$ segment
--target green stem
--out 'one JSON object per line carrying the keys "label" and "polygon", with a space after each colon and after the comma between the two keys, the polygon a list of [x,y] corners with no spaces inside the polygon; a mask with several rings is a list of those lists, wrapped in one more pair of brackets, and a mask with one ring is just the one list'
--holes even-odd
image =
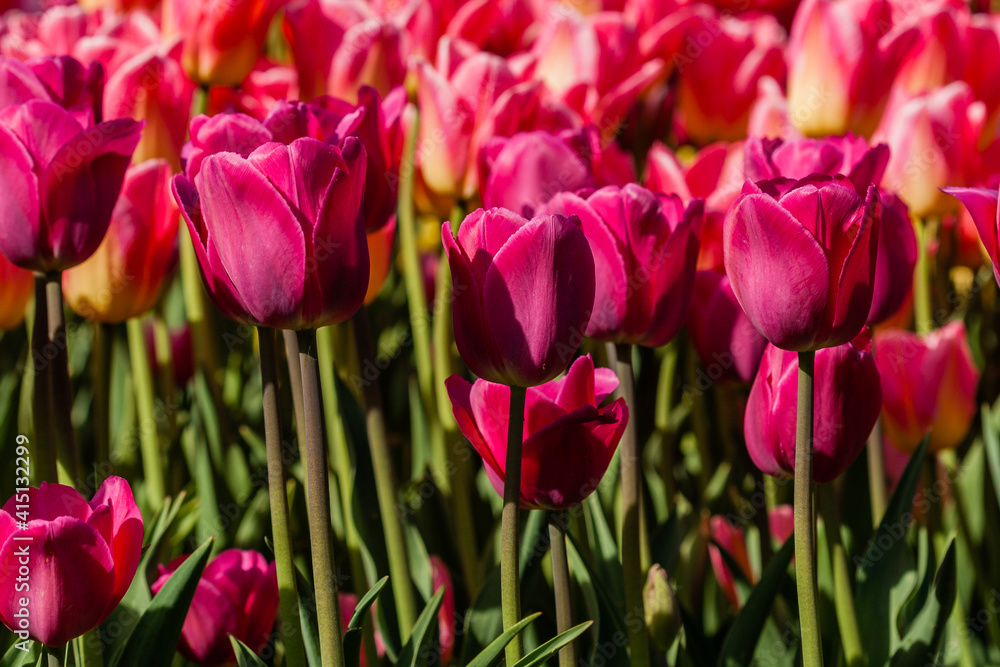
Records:
{"label": "green stem", "polygon": [[48,328],[48,313],[45,274],[35,272],[35,309],[31,336],[33,385],[32,420],[34,428],[34,440],[35,454],[32,467],[35,486],[39,485],[41,481],[54,482],[58,480],[57,456],[55,443],[52,432],[49,366],[54,362],[45,354],[49,351]]}
{"label": "green stem", "polygon": [[[510,391],[509,424],[504,473],[504,486],[501,522],[501,598],[503,629],[507,630],[521,621],[519,560],[519,518],[524,415],[526,398],[526,387],[511,386]],[[506,664],[513,665],[523,656],[523,640],[518,633],[505,648]]]}
{"label": "green stem", "polygon": [[835,605],[846,667],[863,667],[865,660],[855,609],[852,587],[852,581],[848,567],[846,554],[841,538],[841,526],[839,513],[832,484],[826,484],[819,487],[820,499],[820,508],[825,524],[827,541],[833,570]]}
{"label": "green stem", "polygon": [[149,508],[154,511],[162,504],[165,494],[164,463],[160,447],[157,424],[155,417],[153,380],[149,363],[141,320],[134,318],[127,321],[127,328],[131,363],[139,423],[140,441],[145,489]]}
{"label": "green stem", "polygon": [[316,355],[316,336],[313,330],[299,331],[300,364],[302,377],[304,408],[304,422],[300,427],[305,433],[307,498],[314,586],[322,665],[334,667],[345,667],[341,624],[337,594],[338,587],[333,549],[327,452],[323,436],[323,419],[318,374],[318,361]]}
{"label": "green stem", "polygon": [[[561,634],[572,628],[572,605],[571,586],[566,546],[566,527],[568,519],[564,511],[549,511],[548,516],[548,522],[556,611],[557,633]],[[574,667],[576,663],[575,642],[571,642],[559,651],[559,667]]]}
{"label": "green stem", "polygon": [[100,484],[106,476],[100,473],[106,469],[110,475],[111,469],[103,466],[111,466],[110,447],[110,365],[114,330],[110,325],[96,321],[91,324],[93,332],[91,363],[91,370],[93,381],[93,421],[95,442],[93,467],[92,471],[95,475],[95,486]]}
{"label": "green stem", "polygon": [[818,587],[815,562],[816,554],[814,534],[815,522],[813,503],[813,396],[815,351],[798,352],[798,385],[796,437],[794,473],[794,523],[796,586],[798,596],[803,667],[821,667],[823,663],[817,601],[818,597]]}
{"label": "green stem", "polygon": [[287,631],[282,633],[285,652],[285,665],[305,665],[305,653],[300,622],[295,570],[289,523],[288,503],[283,458],[281,425],[279,409],[275,333],[273,329],[258,326],[258,331],[262,384],[262,403],[264,420],[270,509],[275,560],[279,592],[279,601],[282,623]]}
{"label": "green stem", "polygon": [[932,318],[930,266],[927,244],[930,239],[929,226],[928,222],[914,219],[913,224],[918,244],[918,253],[913,283],[915,327],[917,334],[925,334],[930,332],[933,327]]}
{"label": "green stem", "polygon": [[52,272],[46,275],[46,297],[48,345],[55,355],[49,364],[49,383],[51,418],[51,435],[56,444],[58,482],[71,486],[77,486],[79,464],[71,415],[72,405],[72,391],[68,369],[68,344],[65,326],[65,316],[61,280],[61,272]]}
{"label": "green stem", "polygon": [[[375,476],[376,489],[389,561],[390,584],[394,594],[401,638],[404,642],[409,638],[416,618],[416,607],[409,570],[406,543],[398,508],[396,492],[397,486],[390,452],[386,438],[385,422],[380,389],[377,379],[364,383],[363,390],[370,449]],[[359,360],[364,368],[367,362],[375,363],[375,352],[366,310],[362,309],[352,319]]]}
{"label": "green stem", "polygon": [[882,420],[880,415],[867,442],[867,451],[869,471],[869,487],[873,526],[879,525],[887,507],[887,494],[886,476],[882,430]]}

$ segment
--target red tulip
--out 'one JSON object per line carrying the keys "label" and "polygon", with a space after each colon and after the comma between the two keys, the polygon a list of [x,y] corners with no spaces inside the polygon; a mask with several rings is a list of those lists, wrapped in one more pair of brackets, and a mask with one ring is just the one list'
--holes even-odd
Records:
{"label": "red tulip", "polygon": [[956,447],[964,438],[978,409],[976,398],[980,373],[973,360],[964,324],[958,319],[924,336],[901,330],[881,330],[875,336],[876,360],[881,377],[883,393],[883,423],[887,440],[903,451],[912,452],[920,443],[926,433],[930,432],[930,451],[937,451]]}
{"label": "red tulip", "polygon": [[[712,568],[720,587],[734,609],[738,611],[741,607],[735,584],[734,576],[727,561],[719,549],[724,549],[740,568],[745,579],[752,585],[757,582],[758,576],[752,569],[748,553],[744,529],[730,522],[729,518],[719,515],[711,516],[710,529],[712,538],[716,544],[709,544],[708,550]],[[779,505],[768,510],[768,515],[770,534],[769,538],[781,543],[785,542],[792,534],[793,526],[793,508],[789,505]]]}
{"label": "red tulip", "polygon": [[82,262],[96,250],[106,233],[125,173],[139,139],[142,125],[130,119],[121,119],[98,124],[90,128],[83,128],[70,112],[51,102],[35,100],[0,111],[0,180],[6,184],[11,195],[0,213],[0,249],[10,261],[26,269],[38,271],[64,270]]}
{"label": "red tulip", "polygon": [[[527,390],[522,456],[521,507],[538,509],[564,509],[578,504],[594,491],[606,471],[624,431],[628,416],[624,399],[620,398],[603,408],[598,407],[612,392],[619,382],[611,369],[594,369],[590,355],[577,358],[565,377]],[[445,382],[460,429],[483,459],[487,474],[497,492],[502,495],[506,456],[510,387],[481,380],[472,384],[454,374]]]}
{"label": "red tulip", "polygon": [[623,187],[609,186],[583,197],[569,193],[558,194],[542,207],[542,214],[578,215],[594,256],[596,276],[594,305],[586,335],[598,340],[638,344],[653,347],[665,344],[679,331],[686,316],[691,299],[703,212],[702,200],[695,200],[685,208],[678,196],[657,195],[634,183]]}
{"label": "red tulip", "polygon": [[[813,432],[813,481],[820,483],[830,482],[840,476],[861,452],[878,417],[882,402],[878,368],[871,353],[870,334],[864,332],[851,342],[817,351],[815,359]],[[776,476],[790,477],[794,471],[798,366],[797,353],[769,345],[765,352],[747,403],[744,426],[747,446],[752,460],[762,472]]]}
{"label": "red tulip", "polygon": [[34,292],[34,278],[32,273],[16,266],[10,262],[0,253],[0,330],[11,330],[21,325],[25,316],[25,309]]}
{"label": "red tulip", "polygon": [[566,367],[583,337],[595,299],[594,258],[577,216],[541,215],[528,220],[505,209],[476,210],[461,224],[456,241],[447,222],[441,230],[453,278],[454,294],[453,315],[455,340],[462,358],[473,373],[488,381],[520,386],[539,385],[557,376]]}
{"label": "red tulip", "polygon": [[[52,647],[59,647],[99,626],[118,605],[131,584],[140,560],[143,537],[143,520],[128,483],[120,477],[110,477],[102,485],[89,503],[72,487],[44,482],[12,497],[0,511],[0,557],[6,565],[0,571],[0,620],[23,640],[29,637]],[[19,576],[29,576],[30,592],[17,582]],[[26,607],[29,621],[25,623],[21,614]]]}
{"label": "red tulip", "polygon": [[446,564],[441,558],[435,555],[431,555],[430,560],[432,580],[432,590],[444,589],[444,598],[438,614],[440,657],[440,663],[445,667],[452,661],[456,635],[456,612],[454,587],[450,573]]}
{"label": "red tulip", "polygon": [[805,351],[840,345],[852,339],[863,327],[871,307],[879,226],[877,189],[871,185],[863,199],[848,179],[817,174],[799,181],[780,179],[747,184],[726,217],[724,234],[725,264],[735,295],[754,325],[772,344],[787,350]]}
{"label": "red tulip", "polygon": [[447,26],[446,34],[451,37],[457,37],[474,44],[483,50],[506,57],[523,50],[530,44],[530,33],[536,20],[531,0],[466,0],[457,10]]}
{"label": "red tulip", "polygon": [[[228,635],[236,637],[258,654],[268,642],[278,609],[278,589],[275,565],[258,552],[230,548],[220,553],[205,567],[184,622],[178,650],[186,658],[200,665],[213,666],[234,662],[235,657]],[[160,591],[173,573],[189,556],[183,555],[166,566],[159,565],[160,576],[151,587],[154,595]]]}

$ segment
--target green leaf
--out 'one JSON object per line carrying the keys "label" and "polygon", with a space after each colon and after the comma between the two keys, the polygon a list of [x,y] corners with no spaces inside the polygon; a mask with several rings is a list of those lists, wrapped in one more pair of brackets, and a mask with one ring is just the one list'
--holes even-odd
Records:
{"label": "green leaf", "polygon": [[984,405],[982,409],[982,426],[984,446],[989,469],[998,505],[1000,507],[1000,434],[998,434],[997,427],[988,408]]}
{"label": "green leaf", "polygon": [[171,664],[187,613],[204,569],[211,554],[214,539],[210,538],[177,568],[140,617],[134,630],[120,653],[110,661],[109,667],[141,665],[145,667],[167,667]]}
{"label": "green leaf", "polygon": [[930,438],[926,437],[910,459],[890,500],[879,527],[870,541],[863,558],[855,559],[857,566],[857,581],[856,606],[862,643],[870,665],[884,665],[888,661],[893,646],[898,642],[898,631],[896,625],[897,603],[901,606],[911,592],[914,578],[912,556],[905,539],[912,516],[914,496],[920,477]]}
{"label": "green leaf", "polygon": [[437,614],[443,601],[445,588],[440,587],[416,620],[410,637],[404,646],[396,664],[400,667],[416,667],[429,664],[424,648],[434,635],[433,631],[436,627]]}
{"label": "green leaf", "polygon": [[304,573],[296,566],[296,573],[300,625],[303,635],[303,643],[308,664],[312,667],[319,667],[321,663],[321,654],[320,650],[318,624],[316,616],[316,606],[311,583],[306,579]]}
{"label": "green leaf", "polygon": [[782,582],[787,575],[787,569],[794,553],[794,536],[790,536],[774,557],[764,572],[759,582],[752,590],[744,606],[727,634],[722,646],[718,664],[727,667],[733,667],[750,664],[757,644],[765,624],[770,614],[770,610]]}
{"label": "green leaf", "polygon": [[466,667],[494,667],[499,664],[503,660],[505,647],[508,643],[542,613],[538,612],[523,619],[503,633],[474,658],[466,664]]}
{"label": "green leaf", "polygon": [[20,642],[13,644],[0,661],[0,667],[24,667],[28,665],[34,665],[36,661],[40,659],[41,655],[41,644],[32,640],[27,640],[27,651],[21,650],[18,646]]}
{"label": "green leaf", "polygon": [[385,576],[376,583],[362,598],[357,604],[344,636],[344,653],[348,664],[354,667],[360,664],[360,660],[363,638],[363,628],[365,620],[368,616],[371,608],[388,581],[388,576]]}
{"label": "green leaf", "polygon": [[953,538],[949,544],[924,605],[906,631],[899,648],[893,655],[889,663],[891,667],[920,667],[927,663],[927,657],[936,653],[955,602],[956,587],[955,542]]}
{"label": "green leaf", "polygon": [[592,625],[594,621],[586,621],[558,635],[554,638],[544,643],[515,663],[514,667],[533,667],[537,665],[541,665],[552,656],[556,654],[560,649],[574,640]]}
{"label": "green leaf", "polygon": [[266,664],[251,650],[240,640],[230,634],[229,638],[235,654],[238,667],[266,667]]}
{"label": "green leaf", "polygon": [[717,663],[716,654],[711,644],[693,618],[684,607],[684,605],[679,603],[678,608],[680,612],[684,634],[684,652],[693,663],[700,666]]}

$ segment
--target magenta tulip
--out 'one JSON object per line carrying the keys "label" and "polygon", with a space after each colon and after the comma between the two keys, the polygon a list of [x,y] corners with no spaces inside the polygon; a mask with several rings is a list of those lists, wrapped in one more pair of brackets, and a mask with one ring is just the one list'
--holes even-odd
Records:
{"label": "magenta tulip", "polygon": [[885,322],[902,308],[911,292],[914,271],[918,257],[917,241],[907,207],[896,195],[880,192],[882,207],[880,221],[875,278],[872,303],[867,320],[869,326]]}
{"label": "magenta tulip", "polygon": [[756,328],[773,344],[785,350],[805,351],[840,345],[854,338],[865,324],[872,303],[879,224],[877,188],[870,186],[865,197],[860,196],[848,179],[817,174],[799,181],[780,179],[746,184],[726,217],[723,240],[726,270],[737,298]]}
{"label": "magenta tulip", "polygon": [[[883,402],[879,374],[871,351],[870,334],[865,331],[851,342],[817,351],[815,357],[813,436],[813,481],[820,483],[830,482],[840,476],[861,452],[878,417]],[[747,445],[752,460],[762,472],[776,476],[791,477],[794,471],[797,392],[799,371],[797,353],[770,345],[765,352],[747,403],[744,426]]]}
{"label": "magenta tulip", "polygon": [[[5,564],[0,571],[0,618],[9,629],[53,647],[58,647],[100,625],[118,605],[131,584],[140,560],[143,537],[143,520],[128,483],[120,477],[110,477],[102,485],[89,503],[72,487],[44,482],[12,497],[0,511],[0,556]],[[18,584],[18,563],[31,574],[28,591]],[[25,607],[29,615],[27,624],[19,614]],[[27,546],[27,557],[20,555]]]}
{"label": "magenta tulip", "polygon": [[[278,589],[275,565],[258,552],[238,549],[229,549],[222,552],[205,567],[183,625],[182,634],[178,647],[179,652],[189,660],[203,666],[214,666],[235,662],[235,657],[228,635],[236,637],[258,654],[268,642],[278,609]],[[188,556],[183,555],[166,566],[159,565],[160,575],[151,587],[154,595],[164,586],[173,573]]]}
{"label": "magenta tulip", "polygon": [[113,120],[86,129],[66,110],[52,102],[35,100],[0,111],[0,179],[8,188],[9,196],[0,213],[0,249],[11,262],[26,269],[45,272],[63,270],[79,264],[93,253],[104,239],[125,173],[140,137],[142,124],[130,119]]}
{"label": "magenta tulip", "polygon": [[691,299],[703,212],[702,200],[696,199],[685,207],[680,197],[658,195],[634,183],[623,187],[609,186],[583,197],[569,193],[558,194],[541,208],[544,214],[577,215],[593,252],[596,275],[594,306],[585,335],[602,341],[629,343],[655,347],[667,343],[682,327]]}
{"label": "magenta tulip", "polygon": [[[175,175],[172,188],[187,223],[208,292],[221,312],[230,319],[246,323],[288,329],[313,328],[346,320],[360,308],[368,286],[369,260],[361,206],[367,157],[359,139],[347,137],[339,148],[305,136],[286,144],[268,141],[245,156],[225,151],[201,159],[195,176]],[[252,143],[268,131],[245,117],[231,124],[245,134],[236,142]],[[191,135],[196,135],[215,119],[193,121]],[[237,135],[220,130],[216,138],[232,138]],[[187,166],[188,174],[193,172],[193,155]]]}
{"label": "magenta tulip", "polygon": [[[590,355],[576,359],[566,376],[527,390],[523,438],[521,483],[521,507],[541,509],[563,509],[579,504],[596,489],[608,467],[626,426],[628,410],[622,397],[604,407],[598,407],[614,390],[619,381],[611,369],[595,369]],[[446,383],[454,414],[460,429],[483,459],[487,474],[497,492],[502,495],[507,446],[510,387],[479,379],[473,384],[454,374]]]}
{"label": "magenta tulip", "polygon": [[998,190],[985,188],[945,188],[943,191],[957,198],[967,209],[974,222],[982,242],[992,262],[995,279],[1000,283],[1000,240],[997,235],[1000,228],[1000,218],[998,218]]}
{"label": "magenta tulip", "polygon": [[453,319],[456,345],[465,363],[476,375],[488,381],[519,386],[539,385],[559,375],[570,361],[587,328],[595,294],[595,262],[577,216],[541,215],[528,220],[506,209],[480,209],[467,216],[454,239],[448,222],[443,225],[442,234],[453,278],[454,294]]}
{"label": "magenta tulip", "polygon": [[37,99],[50,101],[68,110],[82,127],[86,128],[102,120],[102,93],[104,86],[104,71],[100,64],[93,63],[86,67],[76,60],[68,56],[48,57],[33,59],[23,63],[13,59],[0,56],[0,109]]}

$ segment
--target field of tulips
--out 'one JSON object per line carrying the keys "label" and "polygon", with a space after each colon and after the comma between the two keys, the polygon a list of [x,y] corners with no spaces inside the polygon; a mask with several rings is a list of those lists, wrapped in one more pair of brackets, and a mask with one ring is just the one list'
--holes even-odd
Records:
{"label": "field of tulips", "polygon": [[966,667],[1000,663],[1000,2],[974,0],[0,0],[0,667],[398,667],[587,666]]}

